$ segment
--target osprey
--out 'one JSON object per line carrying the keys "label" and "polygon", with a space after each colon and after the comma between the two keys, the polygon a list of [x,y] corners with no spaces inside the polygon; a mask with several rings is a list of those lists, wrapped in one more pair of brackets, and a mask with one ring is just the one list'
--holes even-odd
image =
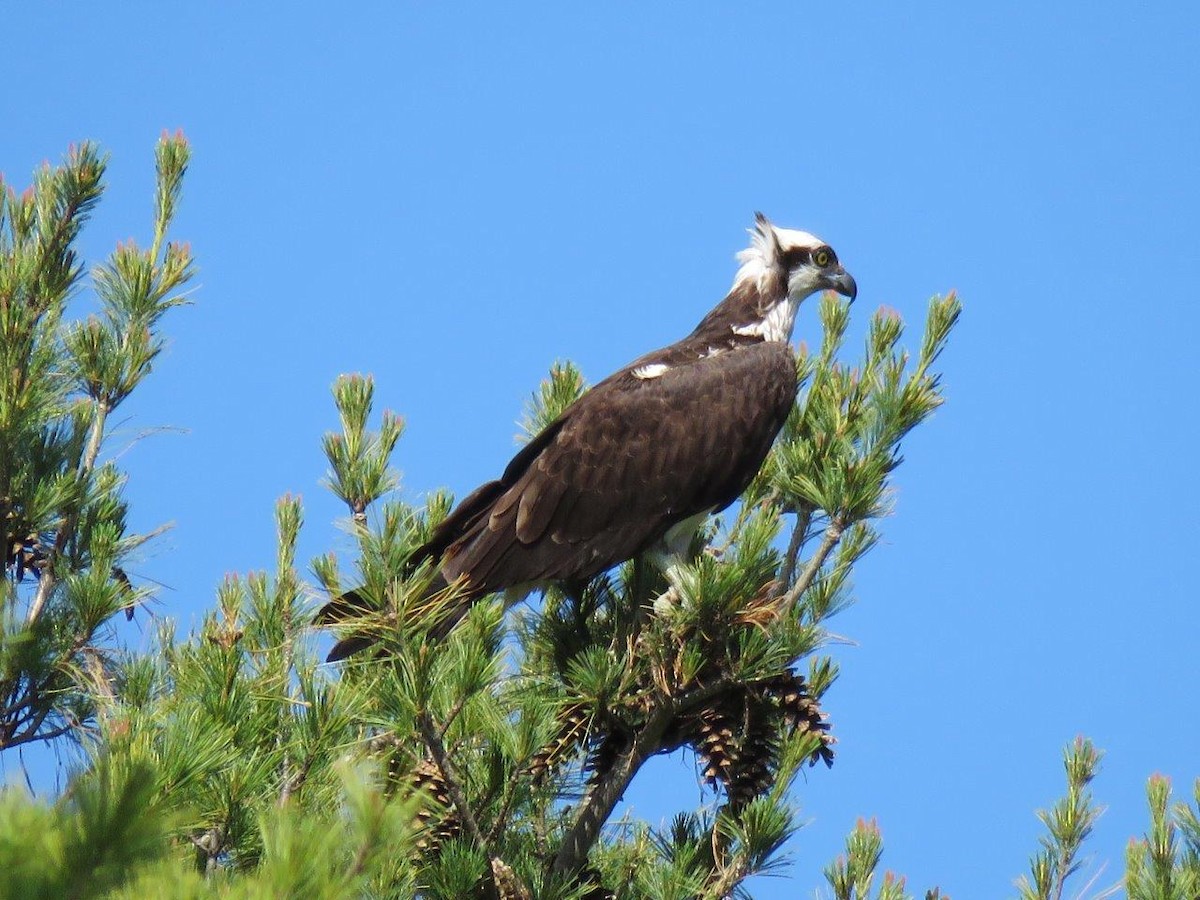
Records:
{"label": "osprey", "polygon": [[[701,520],[731,504],[748,486],[765,459],[794,402],[797,388],[795,361],[789,342],[799,303],[813,293],[828,288],[854,299],[857,286],[828,245],[807,232],[776,227],[758,212],[749,247],[736,254],[740,265],[728,294],[683,340],[637,359],[591,388],[517,453],[498,480],[487,482],[466,497],[415,553],[412,561],[434,560],[439,568],[433,591],[455,584],[461,593],[437,626],[442,635],[461,619],[475,599],[503,590],[514,600],[547,581],[581,582],[646,551],[667,573],[682,559]],[[361,614],[373,606],[353,590],[327,604],[319,618],[328,624]],[[328,658],[337,660],[370,644],[370,639],[358,633],[339,641]]]}

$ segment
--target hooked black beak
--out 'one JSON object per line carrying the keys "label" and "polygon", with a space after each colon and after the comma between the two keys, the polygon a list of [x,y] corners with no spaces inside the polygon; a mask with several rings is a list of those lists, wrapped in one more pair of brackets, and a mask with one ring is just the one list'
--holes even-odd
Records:
{"label": "hooked black beak", "polygon": [[857,295],[857,286],[854,278],[839,265],[837,269],[826,278],[827,286],[842,295],[853,301]]}

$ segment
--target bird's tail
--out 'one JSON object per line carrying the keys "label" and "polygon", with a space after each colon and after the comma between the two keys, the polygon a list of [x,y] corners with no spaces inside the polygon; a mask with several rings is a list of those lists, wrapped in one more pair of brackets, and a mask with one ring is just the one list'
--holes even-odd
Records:
{"label": "bird's tail", "polygon": [[318,611],[313,623],[319,626],[336,628],[341,636],[327,656],[327,662],[339,661],[374,645],[386,629],[395,629],[401,624],[422,629],[429,639],[442,641],[465,616],[478,596],[458,585],[450,585],[439,570],[428,583],[408,596],[402,596],[397,604],[382,602],[362,588],[351,589],[333,598]]}

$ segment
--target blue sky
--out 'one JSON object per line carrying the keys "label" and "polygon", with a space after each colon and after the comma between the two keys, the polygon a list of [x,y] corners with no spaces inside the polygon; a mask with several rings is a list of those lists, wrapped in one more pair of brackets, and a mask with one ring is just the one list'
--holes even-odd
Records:
{"label": "blue sky", "polygon": [[[556,358],[573,358],[591,379],[686,333],[725,292],[754,209],[827,238],[859,281],[858,324],[880,303],[897,308],[917,332],[929,296],[955,287],[967,308],[943,363],[948,404],[906,444],[895,515],[857,578],[859,603],[834,623],[857,644],[839,651],[844,674],[827,699],[840,744],[835,769],[815,771],[797,795],[809,824],[795,841],[793,879],[757,883],[758,898],[808,897],[856,817],[878,817],[886,842],[885,865],[961,899],[1008,896],[1040,834],[1033,812],[1059,795],[1061,746],[1083,733],[1108,751],[1094,792],[1108,807],[1092,847],[1103,885],[1117,880],[1125,841],[1145,828],[1143,780],[1162,771],[1184,790],[1200,772],[1200,717],[1196,711],[1198,468],[1196,235],[1200,232],[1200,16],[1190,4],[1009,4],[369,5],[335,10],[333,5],[15,5],[3,12],[7,87],[0,95],[0,171],[20,185],[35,165],[87,137],[111,151],[110,192],[84,239],[93,261],[124,236],[148,236],[153,142],[163,128],[184,128],[195,149],[176,235],[191,241],[201,269],[195,305],[169,318],[170,348],[105,451],[118,452],[146,428],[178,428],[125,450],[135,528],[177,523],[135,568],[166,584],[161,611],[191,624],[209,607],[222,574],[271,565],[273,500],[288,491],[306,499],[305,558],[348,543],[334,522],[344,512],[321,490],[320,434],[336,424],[328,387],[340,371],[374,372],[381,400],[409,422],[397,456],[411,498],[445,484],[460,495],[504,466],[524,399]],[[655,811],[694,803],[692,783],[676,776],[629,799]],[[818,336],[811,306],[798,318],[797,339]]]}

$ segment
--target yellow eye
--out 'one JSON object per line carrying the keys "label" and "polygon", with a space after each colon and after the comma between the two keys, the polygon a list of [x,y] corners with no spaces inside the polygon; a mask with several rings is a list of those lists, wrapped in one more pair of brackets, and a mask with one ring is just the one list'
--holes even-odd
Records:
{"label": "yellow eye", "polygon": [[825,268],[830,265],[832,258],[831,252],[826,248],[820,248],[813,253],[813,263],[820,268]]}

